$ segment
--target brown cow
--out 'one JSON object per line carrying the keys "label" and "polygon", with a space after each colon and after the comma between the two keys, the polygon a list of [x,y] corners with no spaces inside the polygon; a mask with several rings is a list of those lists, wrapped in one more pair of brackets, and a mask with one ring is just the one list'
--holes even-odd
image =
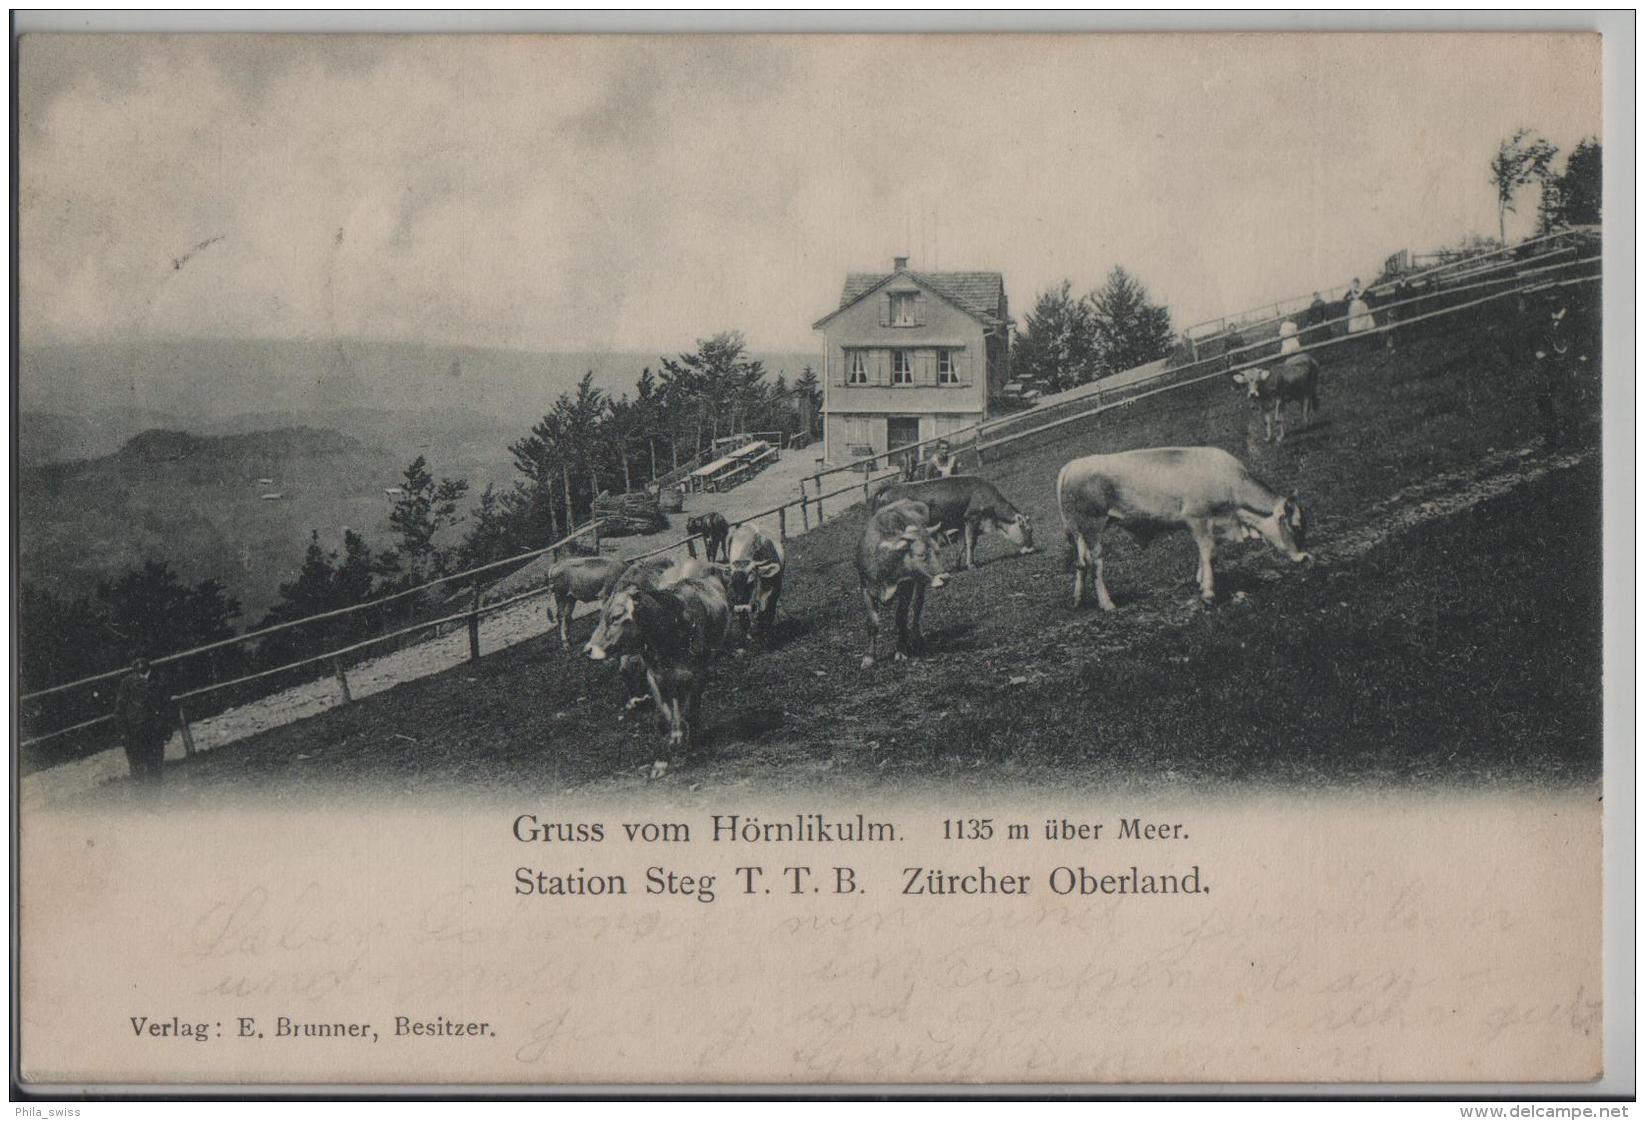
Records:
{"label": "brown cow", "polygon": [[1287,358],[1274,370],[1255,368],[1231,375],[1235,383],[1246,387],[1249,399],[1262,410],[1265,421],[1267,442],[1275,442],[1274,428],[1277,419],[1279,431],[1278,439],[1281,443],[1285,436],[1284,408],[1291,401],[1300,402],[1304,426],[1308,424],[1311,416],[1318,411],[1319,364],[1310,353],[1296,353]]}
{"label": "brown cow", "polygon": [[866,670],[875,664],[882,605],[896,601],[897,645],[894,661],[923,652],[924,642],[919,626],[927,588],[940,588],[947,579],[938,543],[928,525],[930,510],[920,502],[904,501],[889,504],[868,517],[857,552],[856,565],[868,618],[869,648],[860,665]]}
{"label": "brown cow", "polygon": [[556,626],[564,649],[570,650],[568,633],[570,621],[578,603],[601,603],[609,595],[617,580],[628,566],[628,561],[609,557],[577,557],[560,560],[550,568],[547,583],[550,593],[547,611],[550,624]]}
{"label": "brown cow", "polygon": [[668,722],[670,747],[692,747],[708,665],[726,643],[731,615],[723,584],[713,576],[682,579],[661,590],[627,586],[614,592],[602,612],[598,628],[586,647],[589,658],[598,661],[606,659],[610,650],[637,650],[653,702]]}

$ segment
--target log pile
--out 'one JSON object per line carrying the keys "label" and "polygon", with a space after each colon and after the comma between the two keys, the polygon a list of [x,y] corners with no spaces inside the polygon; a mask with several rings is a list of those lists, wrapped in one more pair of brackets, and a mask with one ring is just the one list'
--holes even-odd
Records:
{"label": "log pile", "polygon": [[593,505],[593,514],[602,520],[602,535],[614,537],[651,534],[668,528],[668,520],[659,507],[658,501],[654,496],[641,492],[613,495],[607,490],[595,498]]}

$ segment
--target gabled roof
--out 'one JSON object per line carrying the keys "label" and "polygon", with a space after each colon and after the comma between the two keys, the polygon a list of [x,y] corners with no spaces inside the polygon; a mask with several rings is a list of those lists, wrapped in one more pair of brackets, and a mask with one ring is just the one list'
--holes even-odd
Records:
{"label": "gabled roof", "polygon": [[1004,296],[1003,274],[996,272],[973,271],[927,272],[904,269],[886,273],[848,273],[838,308],[812,325],[817,330],[841,312],[879,289],[897,276],[906,276],[991,328],[1004,326],[1006,322],[1001,313]]}

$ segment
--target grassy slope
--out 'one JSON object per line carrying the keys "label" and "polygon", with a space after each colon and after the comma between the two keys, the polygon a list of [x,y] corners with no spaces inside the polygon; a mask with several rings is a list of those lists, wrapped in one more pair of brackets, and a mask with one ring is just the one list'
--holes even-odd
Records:
{"label": "grassy slope", "polygon": [[[793,543],[776,649],[724,662],[705,703],[707,760],[675,771],[685,782],[823,783],[835,790],[929,776],[1078,780],[1105,783],[1482,779],[1494,776],[1587,777],[1597,773],[1599,696],[1598,473],[1592,466],[1562,472],[1467,513],[1394,538],[1351,564],[1298,569],[1251,544],[1218,549],[1219,592],[1246,591],[1250,605],[1192,610],[1193,545],[1182,535],[1140,550],[1121,533],[1110,537],[1108,576],[1120,613],[1072,610],[1053,498],[1055,472],[1071,456],[1140,445],[1211,443],[1233,450],[1274,486],[1298,489],[1320,542],[1365,520],[1367,509],[1408,484],[1535,439],[1529,383],[1495,367],[1486,336],[1453,329],[1385,351],[1333,356],[1323,380],[1324,420],[1277,448],[1261,444],[1258,423],[1232,389],[1217,381],[1017,444],[988,463],[988,474],[1041,526],[1042,552],[1022,559],[990,543],[981,572],[962,574],[931,598],[925,622],[931,657],[862,674],[863,632],[850,557],[861,519],[851,515]],[[315,786],[395,794],[446,788],[546,790],[587,783],[626,782],[664,749],[649,719],[619,720],[612,674],[539,640],[196,759],[175,774],[179,787],[242,785],[267,793]]]}

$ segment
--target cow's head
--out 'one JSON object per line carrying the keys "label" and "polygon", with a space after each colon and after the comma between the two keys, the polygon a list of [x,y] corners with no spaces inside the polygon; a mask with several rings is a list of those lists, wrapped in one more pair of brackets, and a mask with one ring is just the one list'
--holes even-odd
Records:
{"label": "cow's head", "polygon": [[1032,519],[1027,514],[1019,512],[1013,520],[999,523],[1000,529],[1008,539],[1018,546],[1020,555],[1034,552]]}
{"label": "cow's head", "polygon": [[1276,500],[1273,509],[1265,514],[1254,514],[1242,511],[1240,521],[1294,561],[1301,563],[1313,559],[1304,549],[1307,532],[1307,519],[1294,494]]}
{"label": "cow's head", "polygon": [[638,627],[636,601],[632,590],[624,589],[612,594],[603,605],[595,630],[584,648],[585,655],[593,661],[603,661],[612,653],[620,654],[635,648]]}
{"label": "cow's head", "polygon": [[1256,367],[1245,371],[1234,373],[1231,377],[1235,384],[1245,386],[1250,399],[1256,400],[1261,398],[1263,388],[1272,376],[1271,371],[1265,368]]}
{"label": "cow's head", "polygon": [[937,542],[927,526],[907,526],[898,536],[880,542],[879,548],[896,554],[900,557],[903,574],[929,583],[932,588],[940,588],[946,581],[946,571]]}
{"label": "cow's head", "polygon": [[750,558],[740,558],[729,563],[714,564],[712,570],[725,586],[729,603],[737,612],[746,612],[759,589],[762,580],[773,580],[783,572],[783,566],[779,562],[758,560]]}

